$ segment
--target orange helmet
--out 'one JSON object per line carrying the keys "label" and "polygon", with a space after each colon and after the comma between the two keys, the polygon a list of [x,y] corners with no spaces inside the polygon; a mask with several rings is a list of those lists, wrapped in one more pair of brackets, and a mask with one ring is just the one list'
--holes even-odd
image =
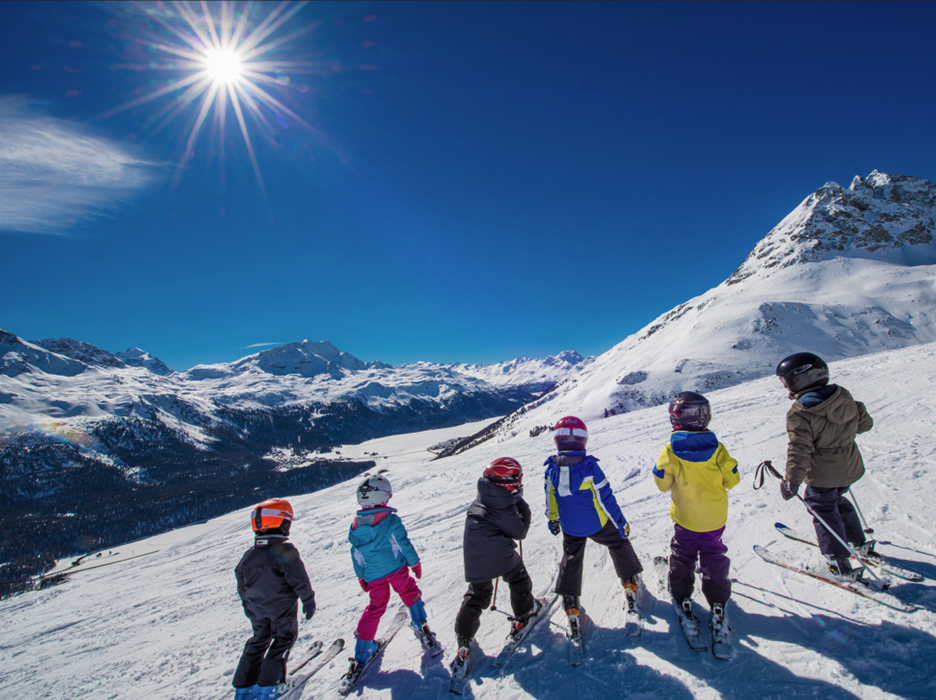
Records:
{"label": "orange helmet", "polygon": [[288,533],[293,516],[293,510],[289,502],[283,499],[268,499],[255,507],[251,514],[251,522],[254,532],[265,532],[273,530],[279,530],[284,534]]}

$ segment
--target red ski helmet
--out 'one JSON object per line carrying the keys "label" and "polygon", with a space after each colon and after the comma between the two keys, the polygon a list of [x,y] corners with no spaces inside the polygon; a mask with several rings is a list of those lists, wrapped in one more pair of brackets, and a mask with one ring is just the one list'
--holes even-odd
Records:
{"label": "red ski helmet", "polygon": [[289,502],[283,499],[268,499],[255,507],[251,514],[251,522],[253,530],[258,533],[265,533],[276,530],[281,534],[287,535],[293,518],[293,510]]}
{"label": "red ski helmet", "polygon": [[484,476],[490,481],[506,489],[514,494],[522,488],[522,468],[520,464],[516,459],[509,457],[501,457],[491,462],[484,470]]}
{"label": "red ski helmet", "polygon": [[579,418],[572,416],[568,416],[560,419],[556,424],[554,428],[555,433],[554,437],[554,441],[558,451],[585,451],[588,437],[587,427],[584,422]]}

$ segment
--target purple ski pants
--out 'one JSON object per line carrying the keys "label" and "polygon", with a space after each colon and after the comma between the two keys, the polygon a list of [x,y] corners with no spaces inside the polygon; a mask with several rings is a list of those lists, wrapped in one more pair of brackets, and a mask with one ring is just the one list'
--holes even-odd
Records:
{"label": "purple ski pants", "polygon": [[359,621],[355,635],[359,639],[367,641],[374,641],[381,617],[385,613],[390,597],[391,588],[396,591],[407,608],[411,607],[421,596],[421,592],[415,581],[409,574],[409,569],[404,565],[401,569],[383,578],[369,583],[370,604],[366,607]]}
{"label": "purple ski pants", "polygon": [[701,590],[710,606],[715,603],[726,604],[731,594],[731,583],[728,577],[730,561],[726,555],[727,547],[722,541],[724,527],[717,530],[705,532],[694,532],[675,523],[675,532],[671,544],[669,579],[672,596],[677,601],[681,602],[692,595],[695,577],[696,563],[698,561],[702,576]]}

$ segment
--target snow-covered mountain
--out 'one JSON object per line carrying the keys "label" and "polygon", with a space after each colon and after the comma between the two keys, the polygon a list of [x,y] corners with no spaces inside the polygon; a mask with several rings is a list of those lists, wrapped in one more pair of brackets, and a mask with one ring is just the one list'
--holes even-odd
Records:
{"label": "snow-covered mountain", "polygon": [[[588,363],[574,352],[543,360],[524,358],[491,366],[416,364],[392,367],[379,362],[365,363],[325,342],[291,343],[226,364],[196,367],[185,373],[172,372],[162,361],[137,348],[115,354],[74,339],[27,341],[0,330],[0,495],[13,504],[0,517],[0,527],[14,523],[18,536],[3,539],[0,561],[20,563],[0,568],[0,592],[11,571],[35,568],[35,552],[72,552],[81,533],[95,532],[101,543],[115,543],[164,529],[182,517],[193,522],[241,506],[258,492],[311,491],[373,466],[372,459],[350,460],[333,452],[333,447],[382,436],[462,424],[512,412]],[[108,509],[96,507],[105,498]]]}
{"label": "snow-covered mountain", "polygon": [[[689,650],[669,602],[649,571],[644,576],[645,629],[639,638],[624,636],[623,594],[605,548],[590,544],[586,550],[582,604],[587,656],[585,665],[572,669],[567,662],[566,622],[559,606],[531,632],[530,645],[501,672],[491,666],[509,628],[507,589],[500,586],[496,610],[482,614],[469,697],[475,700],[619,700],[624,697],[645,700],[928,700],[936,696],[936,548],[931,506],[936,490],[936,437],[929,412],[936,375],[936,345],[930,344],[832,362],[832,377],[865,403],[876,425],[857,439],[868,471],[852,490],[885,555],[927,577],[922,583],[896,581],[890,592],[920,609],[905,614],[764,562],[751,548],[778,538],[787,552],[811,560],[817,550],[776,536],[775,521],[808,531],[811,520],[799,501],[783,502],[774,478],[758,491],[751,488],[755,465],[766,458],[782,466],[787,440],[783,418],[790,404],[781,386],[770,377],[711,392],[714,431],[740,465],[742,482],[730,492],[726,538],[734,590],[727,609],[738,656],[729,662]],[[63,584],[0,601],[0,619],[10,622],[0,634],[0,693],[6,696],[61,700],[99,696],[133,700],[213,700],[232,696],[230,678],[251,629],[237,598],[233,568],[252,542],[248,505],[216,520],[85,557]],[[537,594],[552,591],[562,543],[548,532],[542,506],[541,464],[553,447],[548,432],[530,440],[525,434],[435,462],[425,448],[448,437],[437,432],[381,439],[358,446],[356,457],[377,452],[395,491],[392,499],[422,560],[421,587],[430,623],[446,650],[442,658],[429,660],[412,634],[403,629],[363,678],[356,698],[422,700],[448,697],[446,668],[454,652],[454,621],[464,593],[462,542],[466,510],[475,495],[477,479],[488,461],[508,454],[522,462],[533,520],[522,551]],[[316,638],[327,642],[340,637],[352,646],[355,625],[368,600],[354,576],[346,535],[355,510],[355,478],[310,495],[276,494],[290,499],[296,513],[291,537],[306,563],[319,607],[312,621],[300,620],[299,650]],[[653,556],[667,553],[672,531],[668,497],[653,484],[651,469],[670,432],[665,406],[590,422],[589,448],[599,459],[627,519],[635,549],[647,571]],[[337,697],[337,685],[350,653],[343,653],[310,681],[295,700]],[[695,609],[706,625],[709,611],[696,585]],[[579,410],[575,404],[555,403],[552,418]],[[399,605],[395,596],[377,634],[384,631]]]}
{"label": "snow-covered mountain", "polygon": [[585,420],[666,403],[677,393],[688,389],[704,393],[772,374],[781,358],[808,349],[830,361],[936,341],[936,187],[924,179],[873,172],[866,178],[856,177],[847,190],[831,181],[809,196],[760,241],[736,272],[718,286],[674,308],[629,337],[564,382],[537,411],[528,406],[522,418],[507,417],[500,436],[548,423],[553,404],[567,405]]}

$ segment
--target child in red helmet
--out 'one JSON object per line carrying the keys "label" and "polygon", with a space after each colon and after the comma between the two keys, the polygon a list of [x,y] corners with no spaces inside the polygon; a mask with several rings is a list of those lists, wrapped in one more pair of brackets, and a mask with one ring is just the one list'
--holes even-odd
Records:
{"label": "child in red helmet", "polygon": [[290,650],[298,635],[297,600],[301,600],[303,615],[310,620],[315,612],[315,596],[303,563],[296,548],[286,541],[293,517],[293,509],[287,500],[271,499],[257,505],[250,515],[255,537],[254,546],[245,553],[235,570],[238,592],[245,612],[252,625],[253,635],[247,642],[232,681],[236,700],[269,700],[278,694],[277,686],[286,680],[286,662]]}
{"label": "child in red helmet", "polygon": [[542,601],[535,600],[532,591],[532,582],[518,553],[515,541],[524,539],[528,532],[531,520],[530,508],[523,498],[521,464],[511,457],[502,457],[491,462],[477,482],[477,496],[467,512],[463,544],[465,579],[469,584],[455,622],[455,631],[459,649],[451,665],[453,676],[465,676],[469,672],[468,663],[470,645],[480,625],[480,615],[491,603],[495,579],[502,578],[509,586],[513,618],[510,635],[517,636],[532,617],[542,608]]}
{"label": "child in red helmet", "polygon": [[608,547],[615,569],[630,602],[635,600],[642,567],[628,538],[629,526],[620,509],[607,479],[598,465],[598,460],[585,452],[588,436],[586,424],[577,417],[567,416],[556,422],[554,440],[558,453],[546,460],[545,489],[550,531],[555,535],[563,532],[563,553],[555,591],[562,596],[574,637],[577,633],[585,547],[588,539]]}

